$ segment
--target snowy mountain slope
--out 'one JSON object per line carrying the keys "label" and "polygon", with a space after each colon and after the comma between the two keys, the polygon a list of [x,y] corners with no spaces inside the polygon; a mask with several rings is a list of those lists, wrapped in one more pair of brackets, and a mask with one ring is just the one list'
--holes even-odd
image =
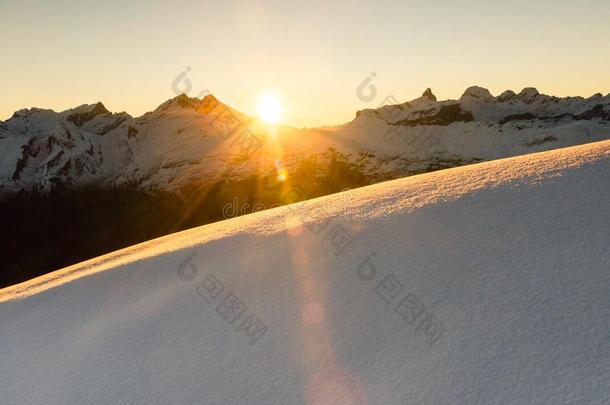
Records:
{"label": "snowy mountain slope", "polygon": [[114,138],[109,139],[104,136],[114,128],[132,119],[126,113],[110,114],[100,102],[95,105],[85,105],[59,113],[41,109],[21,110],[15,113],[12,118],[0,126],[0,143],[2,150],[2,163],[0,168],[1,190],[8,191],[34,187],[45,189],[60,181],[75,178],[82,182],[93,181],[104,175],[104,155],[101,149],[114,150],[121,140]]}
{"label": "snowy mountain slope", "polygon": [[232,219],[171,235],[94,259],[0,291],[0,395],[6,404],[151,404],[234,403],[277,404],[468,404],[479,403],[604,404],[610,402],[610,349],[607,330],[610,323],[610,140],[580,146],[456,168],[383,183],[302,203]]}
{"label": "snowy mountain slope", "polygon": [[362,149],[383,157],[405,174],[424,171],[431,164],[439,163],[443,168],[471,162],[501,158],[607,139],[610,132],[610,95],[604,97],[598,94],[589,98],[575,97],[560,98],[539,94],[536,89],[526,88],[518,94],[508,91],[494,98],[486,89],[471,86],[459,100],[438,101],[428,88],[420,98],[406,103],[359,111],[355,120],[338,131],[337,137],[358,143]]}
{"label": "snowy mountain slope", "polygon": [[148,189],[178,190],[191,183],[209,184],[226,177],[244,178],[263,168],[272,168],[279,159],[288,171],[305,158],[319,155],[328,158],[332,151],[337,152],[374,181],[465,164],[602,140],[610,137],[610,96],[556,98],[540,94],[531,87],[517,94],[508,91],[495,98],[486,89],[472,87],[458,100],[438,101],[429,89],[418,99],[401,104],[360,111],[352,122],[332,128],[297,129],[285,126],[270,127],[221,103],[211,94],[200,100],[181,95],[164,103],[154,111],[134,119],[126,113],[112,114],[100,103],[82,106],[59,113],[42,109],[20,110],[7,122],[0,122],[0,193],[34,189],[47,191],[58,185],[77,185],[91,183],[106,185],[134,183]]}
{"label": "snowy mountain slope", "polygon": [[251,175],[263,162],[272,167],[278,159],[276,151],[280,150],[287,161],[296,154],[302,156],[327,151],[331,145],[315,131],[301,131],[281,126],[273,129],[221,103],[211,95],[200,100],[182,95],[167,101],[154,110],[138,118],[133,118],[124,113],[111,115],[101,103],[83,106],[60,113],[37,109],[19,111],[0,128],[0,146],[3,151],[3,162],[0,171],[0,191],[11,192],[34,189],[47,191],[57,184],[76,185],[94,183],[109,185],[135,183],[147,188],[173,190],[195,181],[205,184],[233,172]]}

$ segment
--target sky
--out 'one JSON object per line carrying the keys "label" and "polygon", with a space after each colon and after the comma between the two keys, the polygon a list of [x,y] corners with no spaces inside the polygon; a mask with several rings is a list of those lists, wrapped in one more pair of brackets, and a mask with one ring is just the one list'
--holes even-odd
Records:
{"label": "sky", "polygon": [[[177,0],[68,1],[0,0],[0,120],[8,119],[16,109],[36,107],[64,110],[81,104],[102,101],[109,110],[139,116],[184,90],[194,98],[207,89],[227,105],[255,116],[261,94],[272,93],[280,99],[285,111],[282,122],[299,127],[338,124],[351,120],[359,109],[378,107],[388,96],[400,102],[411,100],[430,87],[439,99],[458,98],[471,84],[486,87],[495,95],[507,89],[518,91],[531,85],[543,93],[560,96],[610,94],[610,2],[606,0],[454,1],[437,0],[357,1],[221,0],[211,1]],[[368,79],[363,88],[374,86],[375,94],[357,89]]]}

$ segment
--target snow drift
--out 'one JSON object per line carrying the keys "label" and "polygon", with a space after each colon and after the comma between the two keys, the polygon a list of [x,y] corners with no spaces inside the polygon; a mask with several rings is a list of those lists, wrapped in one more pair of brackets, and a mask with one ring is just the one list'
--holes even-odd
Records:
{"label": "snow drift", "polygon": [[0,291],[0,396],[3,404],[194,404],[339,404],[610,403],[610,347],[608,343],[610,316],[610,141],[495,161],[392,181],[225,221],[164,237],[73,266]]}

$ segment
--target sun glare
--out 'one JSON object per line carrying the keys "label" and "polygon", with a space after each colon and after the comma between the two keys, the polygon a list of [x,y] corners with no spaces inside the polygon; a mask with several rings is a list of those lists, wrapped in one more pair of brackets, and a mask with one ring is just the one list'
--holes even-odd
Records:
{"label": "sun glare", "polygon": [[284,110],[278,98],[271,94],[265,94],[259,99],[258,106],[257,110],[259,118],[268,123],[276,124],[281,118]]}

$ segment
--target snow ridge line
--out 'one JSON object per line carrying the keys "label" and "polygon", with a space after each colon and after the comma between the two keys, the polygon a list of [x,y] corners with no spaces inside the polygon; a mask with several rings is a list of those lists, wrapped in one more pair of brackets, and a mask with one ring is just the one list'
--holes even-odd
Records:
{"label": "snow ridge line", "polygon": [[[355,214],[365,206],[371,215],[361,220],[371,220],[414,210],[441,202],[450,201],[484,188],[499,187],[517,183],[536,185],[548,178],[561,175],[562,171],[571,170],[610,158],[610,140],[589,144],[496,160],[398,179],[363,187],[350,191],[353,200],[347,203],[342,199],[337,199],[335,194],[309,200],[325,206],[325,215],[332,216],[351,213],[353,218],[358,218]],[[290,227],[283,219],[289,206],[284,206],[198,227],[158,238],[70,266],[13,286],[0,289],[0,303],[17,299],[22,299],[74,280],[108,270],[113,270],[136,261],[186,249],[220,239],[232,237],[246,232],[256,235],[273,234],[286,231]]]}

